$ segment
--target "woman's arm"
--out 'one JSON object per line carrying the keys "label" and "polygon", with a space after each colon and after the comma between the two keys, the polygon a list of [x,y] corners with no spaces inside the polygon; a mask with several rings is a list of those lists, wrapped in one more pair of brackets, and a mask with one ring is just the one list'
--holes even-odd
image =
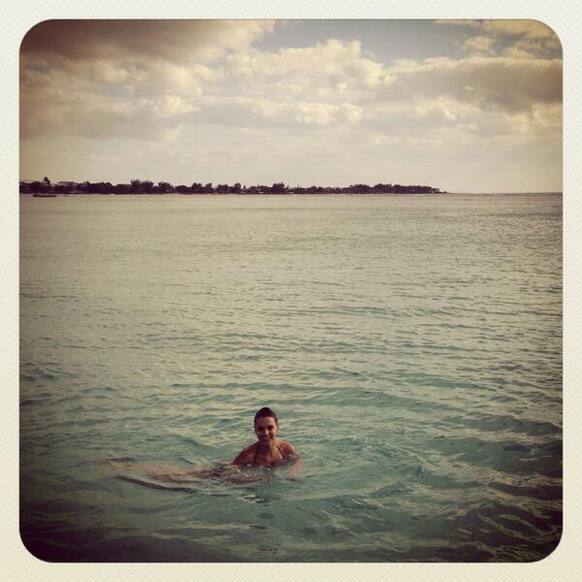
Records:
{"label": "woman's arm", "polygon": [[298,479],[301,467],[301,459],[297,455],[292,462],[291,466],[288,473],[288,477],[291,479]]}
{"label": "woman's arm", "polygon": [[301,459],[299,454],[295,448],[288,442],[283,442],[284,450],[284,459],[290,462],[291,466],[288,473],[288,477],[291,479],[298,479],[301,466]]}

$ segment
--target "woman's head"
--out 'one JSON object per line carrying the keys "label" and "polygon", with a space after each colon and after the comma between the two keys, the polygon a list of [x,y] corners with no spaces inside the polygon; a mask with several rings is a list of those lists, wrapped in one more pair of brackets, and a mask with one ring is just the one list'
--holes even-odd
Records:
{"label": "woman's head", "polygon": [[268,441],[276,437],[278,430],[278,419],[274,411],[267,407],[263,407],[255,414],[254,421],[254,428],[257,438],[261,441]]}
{"label": "woman's head", "polygon": [[271,408],[267,407],[262,407],[264,408],[259,409],[255,415],[254,420],[255,425],[256,423],[259,418],[270,417],[274,419],[278,426],[278,419],[276,414]]}

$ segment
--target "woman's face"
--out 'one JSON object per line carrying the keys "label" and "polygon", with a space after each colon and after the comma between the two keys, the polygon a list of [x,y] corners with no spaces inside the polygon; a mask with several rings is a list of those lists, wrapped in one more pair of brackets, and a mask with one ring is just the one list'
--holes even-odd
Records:
{"label": "woman's face", "polygon": [[257,437],[260,442],[268,442],[272,440],[276,437],[278,430],[277,421],[272,417],[261,417],[256,420],[254,425],[255,433]]}

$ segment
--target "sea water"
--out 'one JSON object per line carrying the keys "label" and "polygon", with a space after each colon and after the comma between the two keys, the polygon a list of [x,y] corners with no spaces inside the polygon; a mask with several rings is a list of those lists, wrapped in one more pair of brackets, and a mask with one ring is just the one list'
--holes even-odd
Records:
{"label": "sea water", "polygon": [[[21,381],[20,386],[21,534],[28,549],[42,559],[55,561],[286,562],[533,561],[547,556],[560,541],[562,518],[562,200],[561,194],[450,195],[234,196],[63,196],[49,200],[21,196]],[[280,416],[280,437],[292,443],[303,457],[299,478],[290,480],[287,467],[261,471],[246,484],[217,479],[173,480],[144,478],[148,469],[164,466],[175,471],[227,462],[254,440],[252,417],[264,405],[273,407]]]}

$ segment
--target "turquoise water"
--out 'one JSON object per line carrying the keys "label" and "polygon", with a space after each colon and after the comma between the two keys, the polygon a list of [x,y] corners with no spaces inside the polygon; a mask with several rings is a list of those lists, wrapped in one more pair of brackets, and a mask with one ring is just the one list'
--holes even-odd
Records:
{"label": "turquoise water", "polygon": [[[276,562],[529,561],[545,558],[560,541],[562,514],[562,195],[284,196],[84,196],[43,200],[21,196],[21,531],[27,547],[40,558],[56,561]],[[187,479],[182,482],[146,476],[161,465],[180,469],[228,461],[253,440],[252,416],[264,404],[279,412],[282,438],[294,444],[304,457],[299,480],[288,479],[287,468],[251,472],[250,482],[234,483],[219,479]],[[119,477],[146,481],[152,488]]]}

